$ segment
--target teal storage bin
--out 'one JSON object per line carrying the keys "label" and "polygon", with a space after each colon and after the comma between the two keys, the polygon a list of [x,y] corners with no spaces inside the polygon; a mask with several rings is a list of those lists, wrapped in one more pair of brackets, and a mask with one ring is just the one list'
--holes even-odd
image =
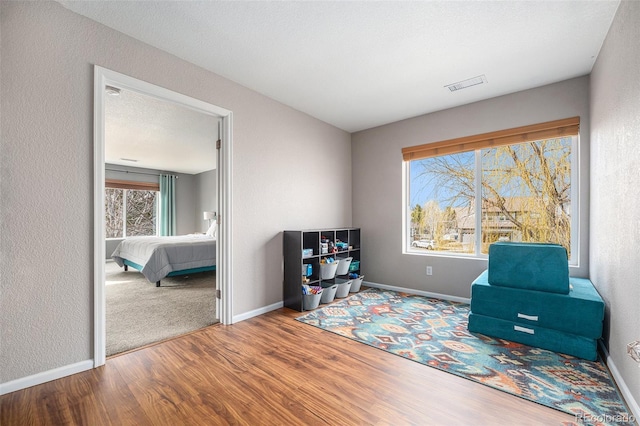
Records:
{"label": "teal storage bin", "polygon": [[359,270],[360,268],[360,261],[358,260],[352,260],[350,265],[349,266],[349,272],[354,272]]}

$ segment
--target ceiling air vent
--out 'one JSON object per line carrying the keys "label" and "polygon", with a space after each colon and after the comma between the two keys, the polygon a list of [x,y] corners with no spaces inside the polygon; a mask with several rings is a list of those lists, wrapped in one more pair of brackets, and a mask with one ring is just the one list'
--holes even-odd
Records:
{"label": "ceiling air vent", "polygon": [[107,85],[105,87],[105,91],[108,95],[113,96],[119,96],[121,91],[121,89],[111,86]]}
{"label": "ceiling air vent", "polygon": [[465,80],[444,86],[448,88],[451,92],[467,88],[473,86],[483,84],[488,82],[485,75],[482,75]]}

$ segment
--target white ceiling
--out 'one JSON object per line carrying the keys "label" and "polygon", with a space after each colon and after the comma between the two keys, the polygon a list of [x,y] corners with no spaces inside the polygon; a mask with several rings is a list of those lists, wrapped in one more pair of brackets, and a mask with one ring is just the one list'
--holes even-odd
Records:
{"label": "white ceiling", "polygon": [[218,137],[218,118],[129,90],[121,90],[119,96],[105,95],[105,163],[191,174],[196,174],[216,168],[216,154],[215,143]]}
{"label": "white ceiling", "polygon": [[[58,0],[67,8],[216,73],[342,129],[352,132],[423,114],[588,74],[591,70],[620,1],[609,1],[363,1],[74,1]],[[483,74],[489,83],[452,93],[443,86]]]}

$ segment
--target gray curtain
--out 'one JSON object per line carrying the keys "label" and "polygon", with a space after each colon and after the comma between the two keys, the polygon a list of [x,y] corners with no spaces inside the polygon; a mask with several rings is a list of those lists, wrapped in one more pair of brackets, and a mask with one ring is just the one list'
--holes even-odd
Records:
{"label": "gray curtain", "polygon": [[161,174],[159,178],[160,194],[160,236],[171,236],[176,234],[176,218],[175,195],[175,182],[178,177],[171,175],[163,175]]}

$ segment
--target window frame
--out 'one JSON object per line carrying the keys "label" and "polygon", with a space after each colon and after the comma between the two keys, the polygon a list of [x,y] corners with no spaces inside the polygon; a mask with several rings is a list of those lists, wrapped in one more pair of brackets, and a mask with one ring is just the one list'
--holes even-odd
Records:
{"label": "window frame", "polygon": [[[570,249],[569,267],[580,267],[580,209],[580,147],[579,116],[565,119],[493,132],[410,147],[402,149],[403,159],[402,163],[403,185],[403,215],[402,250],[403,254],[423,256],[440,256],[449,258],[488,259],[488,254],[482,254],[482,190],[481,186],[482,176],[482,149],[563,137],[571,137],[571,170],[570,174],[571,184],[571,219]],[[475,202],[475,229],[476,235],[473,253],[452,253],[444,251],[423,251],[411,247],[411,162],[430,157],[442,156],[469,151],[474,151],[474,184],[476,193]]]}
{"label": "window frame", "polygon": [[148,182],[128,181],[124,180],[110,179],[105,179],[105,188],[123,189],[146,190],[154,191],[158,192],[160,191],[159,184],[160,183]]}
{"label": "window frame", "polygon": [[[158,192],[157,197],[159,197],[160,188],[159,183],[131,181],[112,179],[105,179],[105,191],[108,189],[116,189],[123,190],[123,206],[122,235],[121,237],[105,237],[105,240],[121,240],[127,238],[126,227],[127,229],[126,219],[127,197],[126,190],[140,190]],[[155,213],[158,223],[160,213],[160,203],[156,202]],[[159,225],[156,223],[154,236],[159,236]]]}

